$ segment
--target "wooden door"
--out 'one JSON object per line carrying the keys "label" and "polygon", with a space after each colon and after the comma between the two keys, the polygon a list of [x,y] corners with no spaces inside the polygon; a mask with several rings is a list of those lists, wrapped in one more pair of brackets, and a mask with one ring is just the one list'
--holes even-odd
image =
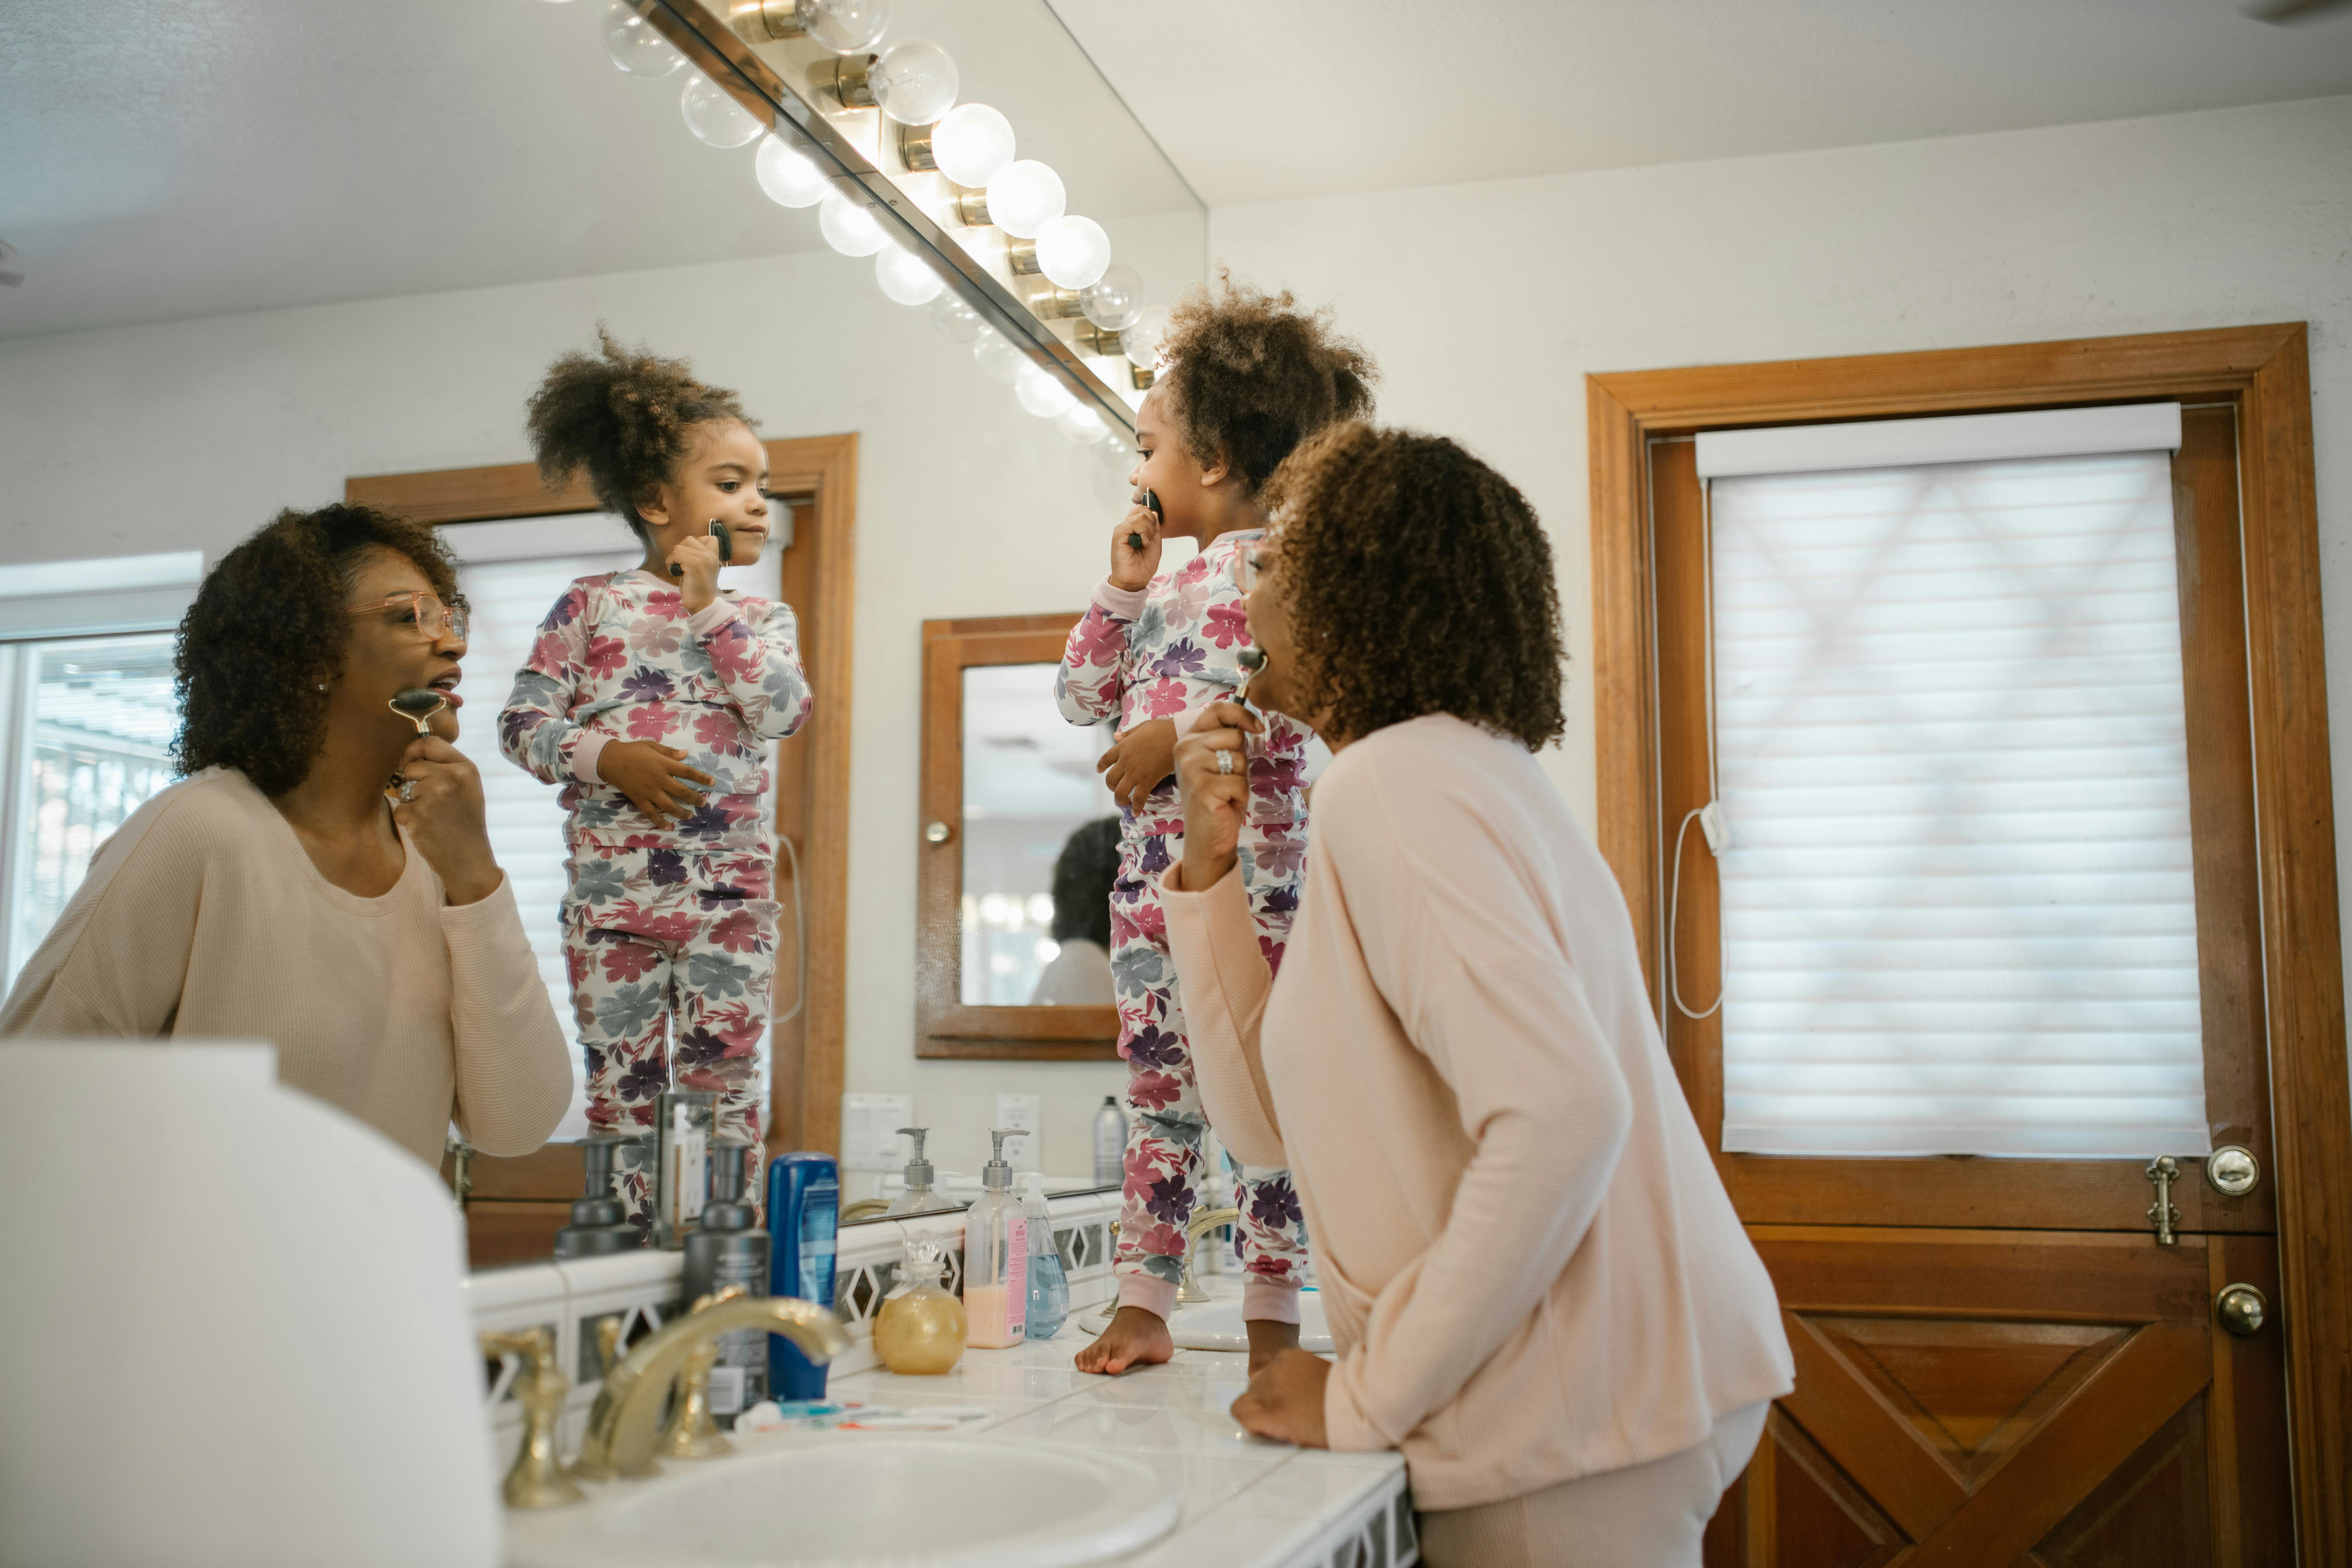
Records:
{"label": "wooden door", "polygon": [[[2242,1341],[2218,1327],[2212,1299],[2224,1285],[2248,1283],[2278,1302],[2275,1203],[2267,1178],[2243,1197],[2224,1198],[2184,1151],[2155,1149],[2134,1160],[1775,1157],[1722,1152],[1722,1015],[1695,1020],[1666,1007],[1668,1047],[1731,1194],[1780,1290],[1798,1380],[1708,1538],[1710,1564],[1782,1568],[1856,1568],[1864,1563],[2007,1565],[2270,1563],[2293,1559],[2281,1341],[2275,1321]],[[2174,477],[2207,1111],[2215,1145],[2241,1144],[2273,1170],[2233,408],[2220,404],[2189,409]],[[1707,798],[1706,531],[1692,444],[1665,437],[1648,446],[1656,608],[1659,822],[1670,827]],[[1718,994],[1717,882],[1711,856],[1685,858],[1673,952],[1685,996]],[[2179,1238],[2164,1246],[2145,1216],[2153,1197],[2146,1160],[2178,1154]]]}

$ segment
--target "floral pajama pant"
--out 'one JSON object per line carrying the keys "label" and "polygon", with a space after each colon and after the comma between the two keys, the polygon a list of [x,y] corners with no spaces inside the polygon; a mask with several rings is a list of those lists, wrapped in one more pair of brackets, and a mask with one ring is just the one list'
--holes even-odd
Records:
{"label": "floral pajama pant", "polygon": [[[1113,968],[1119,1027],[1118,1052],[1131,1068],[1125,1101],[1131,1114],[1124,1163],[1123,1209],[1114,1274],[1148,1273],[1171,1284],[1181,1282],[1185,1225],[1202,1205],[1202,1141],[1208,1127],[1201,1104],[1159,892],[1160,877],[1182,852],[1181,818],[1128,816],[1111,898]],[[1296,1286],[1303,1283],[1307,1255],[1300,1207],[1287,1171],[1246,1172],[1236,1183],[1237,1250],[1246,1272],[1258,1279]],[[1268,963],[1277,971],[1297,901],[1306,847],[1306,824],[1245,826],[1239,845],[1240,869]]]}
{"label": "floral pajama pant", "polygon": [[[771,854],[757,848],[704,854],[671,847],[614,849],[585,844],[574,846],[562,914],[562,940],[587,1074],[588,1120],[594,1134],[625,1134],[654,1128],[657,1094],[671,1088],[718,1093],[717,1137],[750,1143],[745,1167],[750,1201],[759,1208],[763,1194],[758,1050],[769,1022],[778,916]],[[649,1226],[653,1201],[649,1170],[621,1170],[614,1184],[634,1225]]]}

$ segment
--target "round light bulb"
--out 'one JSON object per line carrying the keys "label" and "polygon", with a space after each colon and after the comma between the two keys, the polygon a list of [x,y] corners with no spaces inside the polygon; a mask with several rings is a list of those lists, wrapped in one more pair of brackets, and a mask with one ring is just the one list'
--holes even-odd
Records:
{"label": "round light bulb", "polygon": [[1055,419],[1056,432],[1075,446],[1090,447],[1103,441],[1107,429],[1093,407],[1074,400],[1072,406]]}
{"label": "round light bulb", "polygon": [[1170,329],[1170,311],[1166,306],[1152,306],[1145,309],[1134,322],[1120,332],[1121,346],[1130,363],[1148,371],[1156,367],[1159,350]]}
{"label": "round light bulb", "polygon": [[1014,237],[1034,238],[1047,224],[1065,215],[1067,195],[1059,175],[1048,165],[1039,161],[1024,159],[1009,163],[990,180],[986,187],[988,210],[992,222]]}
{"label": "round light bulb", "polygon": [[1001,112],[985,104],[965,103],[950,110],[932,131],[931,153],[940,173],[961,186],[982,189],[1014,157],[1015,137],[1010,122]]}
{"label": "round light bulb", "polygon": [[942,119],[956,101],[960,78],[953,59],[940,45],[923,37],[901,39],[881,52],[869,69],[868,85],[877,106],[891,119],[909,125],[927,125]]}
{"label": "round light bulb", "polygon": [[1012,385],[1030,363],[1024,353],[998,331],[983,323],[973,344],[973,355],[978,367],[988,379],[1000,384]]}
{"label": "round light bulb", "polygon": [[604,34],[604,48],[615,66],[624,73],[650,78],[666,77],[685,64],[685,57],[625,0],[611,0],[606,14]]}
{"label": "round light bulb", "polygon": [[764,194],[778,205],[791,208],[804,208],[815,205],[832,191],[830,184],[807,156],[772,134],[762,141],[755,155],[756,176]]}
{"label": "round light bulb", "polygon": [[1013,383],[1016,397],[1025,410],[1041,418],[1053,419],[1077,406],[1076,397],[1060,380],[1034,363],[1024,362]]}
{"label": "round light bulb", "polygon": [[845,55],[869,50],[887,30],[889,15],[887,0],[796,0],[795,17],[809,37],[832,52]]}
{"label": "round light bulb", "polygon": [[986,328],[982,317],[976,310],[954,293],[944,291],[932,302],[930,314],[935,329],[950,341],[960,343],[972,343]]}
{"label": "round light bulb", "polygon": [[826,195],[819,207],[820,230],[827,244],[842,255],[863,258],[876,254],[887,242],[883,229],[868,211],[836,192]]}
{"label": "round light bulb", "polygon": [[940,297],[945,289],[945,282],[921,258],[895,244],[885,244],[875,257],[877,282],[885,295],[897,303],[908,306],[926,305]]}
{"label": "round light bulb", "polygon": [[697,71],[687,83],[681,96],[681,112],[689,130],[698,139],[716,148],[730,149],[743,146],[761,136],[765,128],[761,121],[705,76]]}
{"label": "round light bulb", "polygon": [[1112,263],[1096,283],[1082,291],[1080,300],[1081,311],[1088,321],[1107,331],[1122,331],[1139,317],[1144,308],[1145,282],[1138,269],[1125,264]]}
{"label": "round light bulb", "polygon": [[1097,222],[1080,216],[1064,216],[1045,225],[1036,236],[1036,253],[1041,271],[1059,288],[1084,290],[1101,279],[1110,265],[1111,246],[1108,236]]}

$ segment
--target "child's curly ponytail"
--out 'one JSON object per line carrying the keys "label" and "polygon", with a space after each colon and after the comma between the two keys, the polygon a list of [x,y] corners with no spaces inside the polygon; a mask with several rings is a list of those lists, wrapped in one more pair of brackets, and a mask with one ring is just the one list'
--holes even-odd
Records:
{"label": "child's curly ponytail", "polygon": [[753,425],[733,391],[701,384],[685,361],[622,347],[601,322],[597,329],[598,353],[567,353],[552,362],[529,404],[527,426],[543,482],[552,489],[584,468],[593,491],[606,509],[623,517],[642,539],[646,528],[637,510],[693,451],[695,427],[719,419]]}

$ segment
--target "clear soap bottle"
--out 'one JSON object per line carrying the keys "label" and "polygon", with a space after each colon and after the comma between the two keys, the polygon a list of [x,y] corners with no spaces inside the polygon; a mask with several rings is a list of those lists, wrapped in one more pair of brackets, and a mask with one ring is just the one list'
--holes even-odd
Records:
{"label": "clear soap bottle", "polygon": [[1049,1340],[1061,1331],[1068,1314],[1068,1286],[1056,1246],[1042,1174],[1032,1172],[1025,1176],[1023,1207],[1029,1275],[1026,1305],[1025,1337],[1030,1340]]}
{"label": "clear soap bottle", "polygon": [[1027,1287],[1025,1222],[1012,1189],[1012,1168],[1003,1158],[1003,1141],[1020,1134],[1020,1130],[992,1130],[993,1156],[982,1171],[982,1194],[971,1206],[966,1216],[963,1300],[969,1322],[969,1344],[976,1348],[1004,1348],[1020,1343],[1024,1337]]}

